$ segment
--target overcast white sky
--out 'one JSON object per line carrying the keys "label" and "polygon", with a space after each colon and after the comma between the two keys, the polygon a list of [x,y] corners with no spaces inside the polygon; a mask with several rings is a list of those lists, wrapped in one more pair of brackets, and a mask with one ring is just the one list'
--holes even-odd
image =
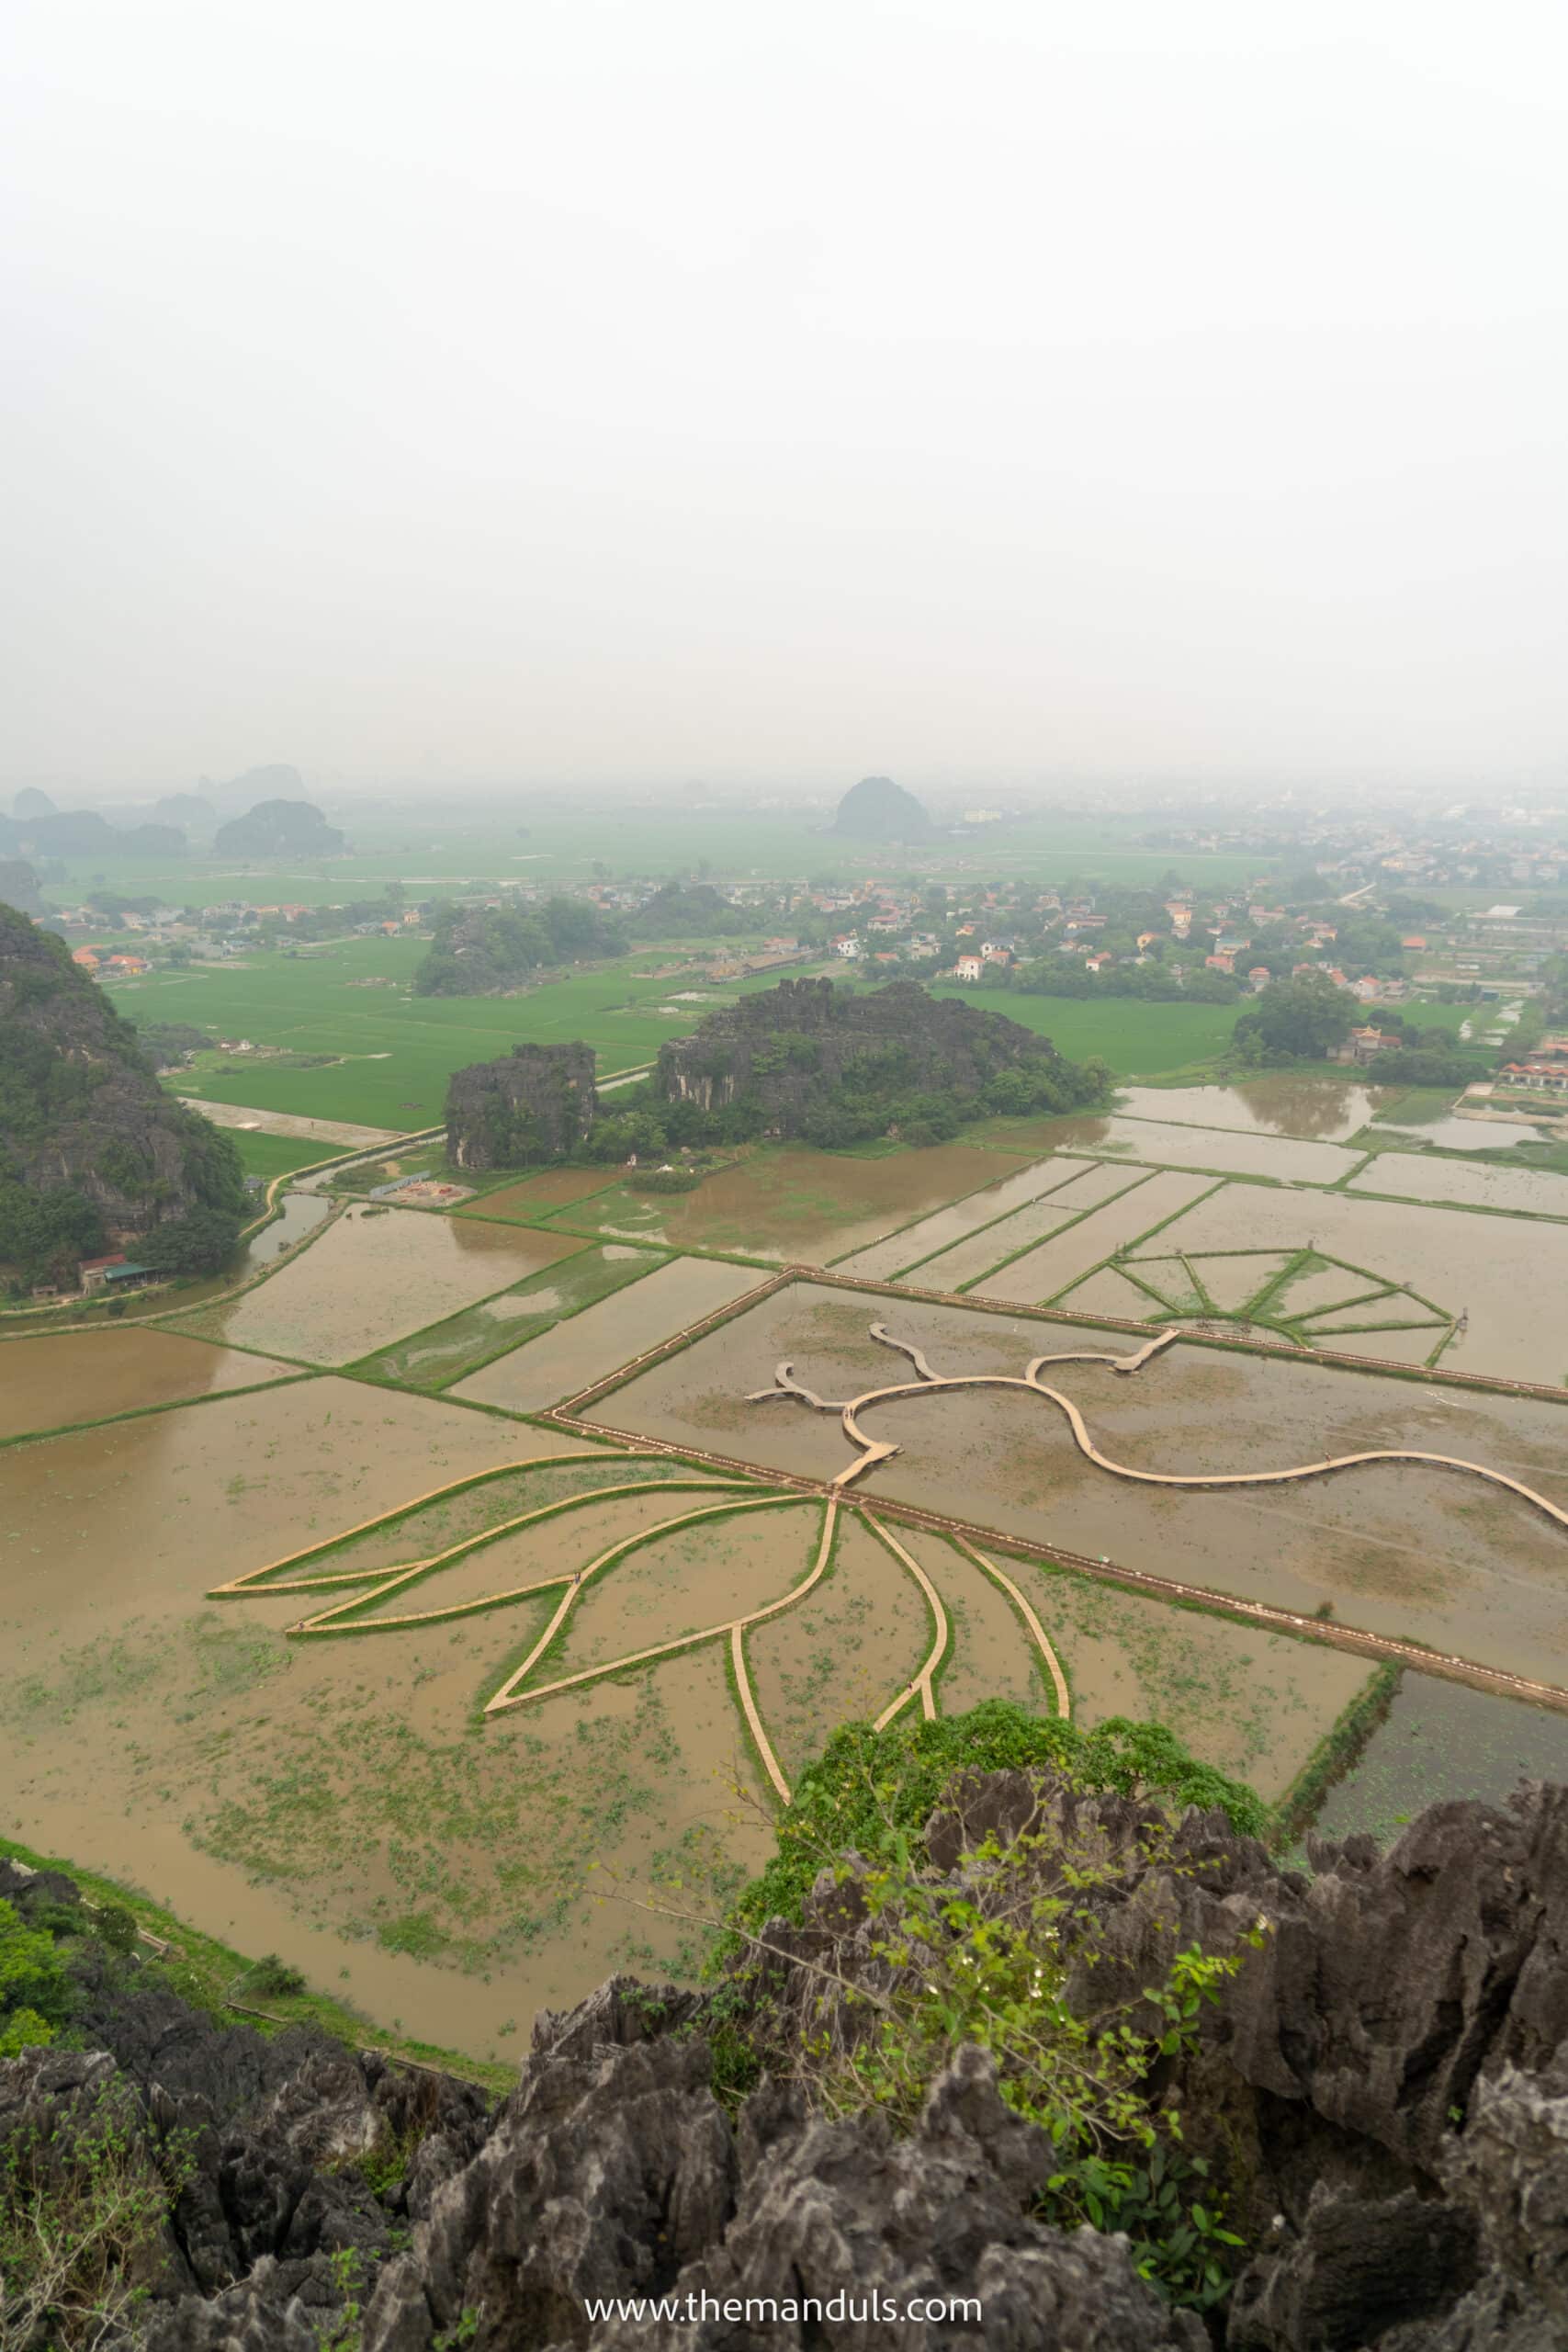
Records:
{"label": "overcast white sky", "polygon": [[3,368],[5,774],[173,785],[277,758],[321,775],[600,782],[698,776],[821,788],[879,769],[911,784],[1054,774],[1440,771],[1481,780],[1568,767],[1568,17],[1558,5],[1317,0],[6,0],[0,145],[8,354]]}

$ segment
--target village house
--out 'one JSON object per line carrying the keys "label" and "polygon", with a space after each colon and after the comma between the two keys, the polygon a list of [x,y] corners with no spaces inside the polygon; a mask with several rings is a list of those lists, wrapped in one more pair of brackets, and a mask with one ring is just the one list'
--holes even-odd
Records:
{"label": "village house", "polygon": [[1333,1061],[1360,1066],[1368,1063],[1382,1052],[1396,1050],[1400,1041],[1395,1034],[1383,1032],[1374,1026],[1363,1026],[1352,1030],[1346,1039],[1329,1050],[1327,1058]]}
{"label": "village house", "polygon": [[953,976],[959,982],[976,982],[980,978],[984,967],[982,959],[978,955],[967,954],[957,957],[953,969]]}
{"label": "village house", "polygon": [[1508,1087],[1568,1095],[1568,1060],[1540,1058],[1533,1055],[1529,1060],[1503,1065],[1498,1082]]}
{"label": "village house", "polygon": [[834,935],[829,943],[832,952],[843,958],[852,960],[859,958],[862,951],[858,936],[852,933]]}

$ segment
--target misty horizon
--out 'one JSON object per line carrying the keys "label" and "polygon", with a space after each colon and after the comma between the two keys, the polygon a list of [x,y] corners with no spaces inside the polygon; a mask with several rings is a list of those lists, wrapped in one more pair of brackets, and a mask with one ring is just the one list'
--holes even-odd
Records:
{"label": "misty horizon", "polygon": [[1495,24],[1450,6],[1122,8],[1111,17],[1012,0],[851,0],[767,17],[692,0],[641,13],[599,0],[446,21],[352,0],[327,17],[287,0],[261,24],[179,0],[131,16],[94,0],[18,0],[5,37],[4,267],[15,357],[6,380],[7,727],[0,790],[36,783],[71,806],[149,799],[273,761],[297,764],[316,798],[682,794],[826,804],[870,771],[938,799],[980,790],[1047,805],[1092,787],[1116,797],[1435,786],[1455,799],[1558,791],[1568,782],[1568,476],[1559,225],[1568,207],[1568,32],[1533,6]]}

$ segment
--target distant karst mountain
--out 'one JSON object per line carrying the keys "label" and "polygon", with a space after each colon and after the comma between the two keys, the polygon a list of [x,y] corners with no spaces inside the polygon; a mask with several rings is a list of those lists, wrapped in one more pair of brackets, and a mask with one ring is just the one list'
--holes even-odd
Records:
{"label": "distant karst mountain", "polygon": [[220,827],[214,841],[215,854],[276,859],[335,857],[344,854],[347,846],[343,831],[328,824],[321,810],[307,801],[277,798],[258,802],[245,814]]}
{"label": "distant karst mountain", "polygon": [[832,830],[838,834],[881,842],[903,841],[923,836],[931,830],[931,820],[921,802],[886,775],[862,778],[842,797]]}
{"label": "distant karst mountain", "polygon": [[518,1044],[507,1057],[457,1069],[450,1079],[446,1109],[448,1156],[454,1165],[476,1170],[537,1165],[563,1156],[581,1146],[592,1128],[597,1106],[594,1050],[583,1042],[546,1046]]}
{"label": "distant karst mountain", "polygon": [[22,820],[51,816],[57,813],[56,806],[48,794],[36,787],[24,787],[16,793],[12,805],[12,812],[15,818]]}
{"label": "distant karst mountain", "polygon": [[130,1028],[88,976],[77,967],[63,942],[10,906],[0,905],[0,1261],[14,1284],[68,1278],[80,1256],[134,1240],[146,1257],[175,1263],[187,1242],[193,1269],[204,1254],[218,1263],[231,1247],[244,1201],[243,1171],[232,1139],[162,1090]]}
{"label": "distant karst mountain", "polygon": [[671,880],[660,887],[632,919],[630,927],[640,934],[654,938],[686,936],[716,936],[755,929],[756,916],[731,904],[717,889],[708,883],[685,884]]}
{"label": "distant karst mountain", "polygon": [[277,763],[259,765],[225,781],[204,775],[198,778],[194,797],[199,797],[219,817],[242,814],[262,801],[274,798],[303,800],[307,792],[301,771],[291,764]]}
{"label": "distant karst mountain", "polygon": [[153,822],[117,828],[96,810],[79,809],[30,814],[0,820],[0,853],[54,857],[114,858],[128,856],[161,859],[186,855],[189,847],[184,831],[177,827]]}

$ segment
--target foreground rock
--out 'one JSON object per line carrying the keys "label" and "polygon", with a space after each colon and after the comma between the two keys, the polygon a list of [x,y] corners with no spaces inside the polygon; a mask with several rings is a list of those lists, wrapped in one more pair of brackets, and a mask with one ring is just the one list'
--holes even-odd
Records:
{"label": "foreground rock", "polygon": [[[1233,2215],[1252,2248],[1223,2317],[1171,2312],[1135,2274],[1125,2240],[1050,2228],[1035,2213],[1054,2157],[1045,2138],[1000,2102],[988,2059],[965,2047],[935,2083],[914,2132],[900,2140],[876,2114],[827,2121],[789,2085],[767,2078],[732,2113],[714,2097],[703,1999],[616,1978],[570,2015],[541,2018],[517,2088],[491,2116],[473,2090],[391,2069],[305,2033],[265,2043],[150,1994],[93,2017],[98,2053],[36,2053],[0,2066],[0,2147],[45,2117],[68,2134],[80,2105],[117,2076],[133,2090],[150,2142],[186,2129],[197,2152],[153,2280],[152,2352],[312,2352],[359,2285],[365,2352],[649,2348],[1018,2346],[1018,2352],[1547,2352],[1568,2338],[1568,1791],[1533,1788],[1505,1807],[1450,1804],[1425,1815],[1385,1858],[1362,1840],[1315,1852],[1314,1876],[1284,1871],[1215,1815],[1192,1815],[1150,1862],[1151,1809],[995,1774],[959,1781],[927,1833],[931,1871],[959,1880],[976,1836],[1046,1827],[1111,1860],[1095,1891],[1106,1973],[1141,1985],[1176,1941],[1222,1951],[1263,1917],[1269,1926],[1175,2089],[1190,2134],[1227,2172]],[[821,1886],[801,1928],[775,1924],[750,2026],[763,2046],[787,2050],[825,1963],[851,1983],[877,1970],[852,1883]],[[626,2298],[664,2300],[667,2312],[615,2310]]]}

